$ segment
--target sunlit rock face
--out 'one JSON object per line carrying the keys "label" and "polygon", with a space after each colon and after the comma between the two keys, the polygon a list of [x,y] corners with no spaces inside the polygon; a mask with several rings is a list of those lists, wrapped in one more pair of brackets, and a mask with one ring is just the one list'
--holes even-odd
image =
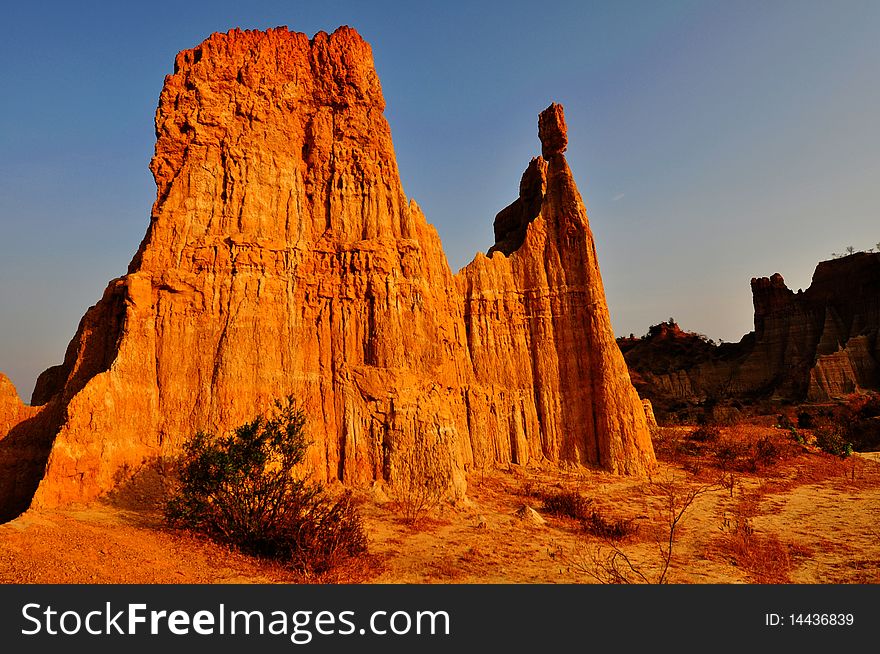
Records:
{"label": "sunlit rock face", "polygon": [[460,497],[465,491],[465,473],[470,467],[544,460],[600,466],[612,472],[639,474],[653,467],[654,459],[645,414],[613,337],[588,218],[563,153],[566,142],[563,108],[553,104],[540,117],[543,156],[528,166],[517,208],[501,211],[495,227],[508,211],[512,236],[453,276],[435,230],[403,193],[370,46],[346,27],[312,38],[284,29],[214,34],[198,47],[180,53],[162,91],[156,116],[157,143],[151,167],[158,187],[149,228],[124,277],[111,281],[101,300],[84,317],[62,363],[40,376],[33,397],[47,417],[31,426],[51,445],[33,502],[41,507],[94,498],[149,461],[176,453],[186,438],[201,429],[220,433],[248,420],[278,398],[292,393],[306,410],[311,441],[307,463],[317,477],[352,484],[417,477],[438,482]]}

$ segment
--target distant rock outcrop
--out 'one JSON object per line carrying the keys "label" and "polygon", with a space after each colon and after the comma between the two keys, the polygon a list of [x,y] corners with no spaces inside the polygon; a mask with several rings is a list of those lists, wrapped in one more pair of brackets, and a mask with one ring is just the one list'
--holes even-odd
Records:
{"label": "distant rock outcrop", "polygon": [[0,372],[0,437],[8,433],[11,428],[37,412],[35,408],[24,404],[20,399],[13,384],[6,375]]}
{"label": "distant rock outcrop", "polygon": [[10,380],[0,372],[0,519],[16,515],[26,509],[43,473],[51,442],[52,417],[56,414],[54,405],[40,408],[23,404]]}
{"label": "distant rock outcrop", "polygon": [[283,28],[212,35],[198,47],[180,53],[162,91],[156,116],[157,144],[151,167],[158,189],[148,231],[125,276],[111,282],[99,303],[87,311],[61,365],[41,375],[32,400],[46,404],[43,422],[26,427],[51,445],[38,478],[20,486],[20,497],[39,482],[33,503],[42,507],[93,498],[151,459],[172,454],[197,430],[221,432],[243,422],[281,395],[294,394],[309,415],[309,464],[317,477],[358,484],[374,480],[431,479],[461,496],[467,469],[499,463],[545,460],[600,466],[612,472],[638,474],[653,467],[654,457],[645,415],[613,337],[588,218],[563,153],[566,143],[563,108],[553,104],[539,119],[543,156],[532,161],[523,178],[519,199],[496,218],[497,245],[454,276],[450,271],[435,230],[402,191],[371,48],[352,29],[344,28],[311,39]]}
{"label": "distant rock outcrop", "polygon": [[618,339],[638,391],[666,412],[725,401],[746,402],[761,400],[800,402],[824,402],[865,390],[880,390],[880,254],[862,252],[841,258],[822,262],[816,267],[810,287],[806,291],[792,292],[778,273],[770,277],[751,279],[755,330],[736,344],[716,345],[700,335],[681,331],[676,324],[664,323],[653,327],[643,339]]}

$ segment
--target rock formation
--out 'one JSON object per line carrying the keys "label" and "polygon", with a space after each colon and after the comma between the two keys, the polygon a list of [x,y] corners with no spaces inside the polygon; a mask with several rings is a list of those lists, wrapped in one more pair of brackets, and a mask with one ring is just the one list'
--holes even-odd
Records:
{"label": "rock formation", "polygon": [[0,435],[6,435],[12,427],[18,424],[37,412],[35,408],[24,404],[20,399],[13,384],[6,375],[0,373]]}
{"label": "rock formation", "polygon": [[763,399],[794,402],[824,402],[865,390],[880,390],[880,254],[863,252],[821,263],[816,267],[810,287],[805,291],[792,292],[778,273],[770,277],[751,279],[755,330],[736,344],[715,345],[699,335],[683,332],[675,325],[663,324],[652,327],[644,339],[619,339],[619,343],[640,393],[666,410],[727,400],[746,402]]}
{"label": "rock formation", "polygon": [[309,416],[309,465],[319,479],[337,478],[348,484],[417,477],[463,494],[469,467],[546,460],[600,466],[612,472],[642,474],[655,460],[644,413],[612,333],[587,216],[563,154],[566,138],[562,107],[553,104],[539,119],[543,156],[534,160],[524,175],[519,199],[496,218],[497,245],[453,277],[436,233],[402,190],[370,46],[346,27],[311,39],[283,28],[212,35],[198,47],[180,53],[162,91],[156,116],[157,143],[151,167],[158,189],[148,231],[125,276],[111,282],[100,301],[86,313],[62,363],[40,375],[32,400],[48,417],[28,428],[52,445],[32,504],[44,507],[93,498],[151,459],[173,454],[195,430],[225,431],[243,422],[281,396],[293,393]]}
{"label": "rock formation", "polygon": [[9,379],[0,372],[0,520],[16,515],[26,509],[43,473],[51,442],[49,418],[54,414],[54,407],[37,408],[23,404]]}

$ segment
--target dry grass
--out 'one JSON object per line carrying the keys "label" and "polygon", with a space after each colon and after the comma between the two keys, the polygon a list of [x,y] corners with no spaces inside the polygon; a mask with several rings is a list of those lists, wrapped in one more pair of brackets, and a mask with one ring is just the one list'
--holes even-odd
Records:
{"label": "dry grass", "polygon": [[728,550],[736,565],[748,571],[755,583],[790,583],[791,561],[788,547],[783,544],[776,535],[764,535],[756,534],[747,521],[738,526],[729,539]]}
{"label": "dry grass", "polygon": [[379,575],[385,570],[388,558],[387,554],[380,555],[367,553],[356,557],[349,557],[341,561],[330,569],[321,573],[294,573],[290,579],[290,583],[305,584],[330,584],[339,585],[368,583]]}
{"label": "dry grass", "polygon": [[[843,460],[794,441],[786,431],[768,424],[723,426],[715,439],[689,440],[702,448],[696,453],[677,453],[675,463],[663,457],[653,480],[617,476],[595,470],[544,465],[472,472],[466,502],[442,502],[412,523],[403,520],[400,504],[364,489],[359,496],[371,553],[323,575],[292,575],[290,570],[164,529],[160,516],[149,513],[148,493],[138,486],[137,502],[62,512],[36,512],[0,528],[0,579],[7,581],[76,582],[103,581],[159,582],[434,583],[596,583],[583,568],[605,567],[605,583],[750,583],[880,583],[880,541],[875,517],[880,488],[880,462],[857,456]],[[768,437],[782,452],[751,470],[747,464],[723,471],[711,446],[742,438],[751,453]],[[542,508],[547,524],[541,527],[515,517],[515,511],[525,502],[536,508],[553,496],[564,498],[557,514]],[[669,562],[670,507],[680,510],[687,493],[710,484],[715,490],[697,496],[675,525]],[[673,453],[694,428],[661,429],[657,439]],[[633,533],[615,540],[617,523],[639,526]],[[597,515],[595,529],[587,530],[583,524]]]}
{"label": "dry grass", "polygon": [[762,483],[751,493],[743,494],[730,517],[724,516],[722,530],[725,534],[720,546],[722,555],[728,557],[732,564],[746,571],[753,583],[770,584],[791,583],[791,573],[798,560],[808,557],[812,552],[809,547],[780,539],[776,534],[758,532],[753,525],[753,517],[761,511],[762,501],[771,488],[770,484]]}

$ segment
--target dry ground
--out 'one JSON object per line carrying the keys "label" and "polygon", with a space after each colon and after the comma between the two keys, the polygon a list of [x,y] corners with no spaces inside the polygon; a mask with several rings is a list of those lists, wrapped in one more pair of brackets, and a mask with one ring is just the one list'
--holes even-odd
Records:
{"label": "dry ground", "polygon": [[[411,583],[591,583],[623,580],[656,582],[662,574],[668,549],[670,517],[679,514],[690,492],[699,491],[677,524],[665,580],[674,583],[880,583],[880,455],[857,455],[843,460],[795,443],[787,432],[760,425],[723,428],[720,443],[692,443],[687,428],[663,429],[656,440],[661,465],[650,480],[621,478],[591,470],[511,467],[469,475],[468,498],[454,506],[444,502],[430,509],[414,525],[404,521],[398,501],[389,500],[382,487],[360,491],[358,498],[369,537],[370,555],[321,578],[302,577],[271,563],[252,558],[186,533],[165,527],[148,483],[128,493],[83,507],[30,512],[0,527],[0,583],[235,583],[300,582]],[[599,524],[628,526],[631,533],[615,541],[587,532],[581,519],[552,515],[544,509],[545,497],[577,491],[585,500],[587,515],[599,515]],[[776,460],[750,459],[748,447],[769,436],[776,449]],[[724,443],[743,443],[738,459],[724,458]],[[517,515],[525,505],[537,510],[545,525]]]}

